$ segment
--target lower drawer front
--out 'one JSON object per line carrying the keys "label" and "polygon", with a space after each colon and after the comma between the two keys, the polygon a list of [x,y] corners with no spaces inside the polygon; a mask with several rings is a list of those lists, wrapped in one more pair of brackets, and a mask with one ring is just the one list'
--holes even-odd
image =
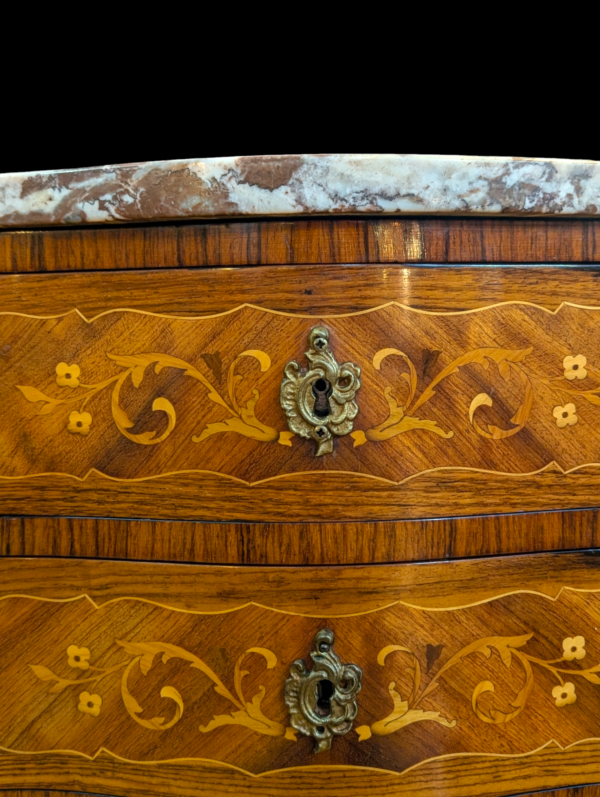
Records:
{"label": "lower drawer front", "polygon": [[52,559],[4,559],[1,564],[0,655],[0,787],[65,789],[124,795],[323,795],[475,795],[512,794],[600,781],[600,572],[596,556],[565,553],[413,565],[330,568],[254,568]]}

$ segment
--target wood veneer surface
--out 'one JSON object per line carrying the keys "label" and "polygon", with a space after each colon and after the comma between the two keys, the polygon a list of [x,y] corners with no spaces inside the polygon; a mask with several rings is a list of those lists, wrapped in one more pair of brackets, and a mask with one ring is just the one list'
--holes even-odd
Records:
{"label": "wood veneer surface", "polygon": [[[588,785],[569,789],[563,789],[550,791],[534,792],[542,797],[600,797],[600,785]],[[9,789],[1,791],[4,797],[67,797],[72,794],[76,793],[81,794],[81,792],[70,792],[51,790],[29,789]],[[92,793],[87,793],[83,797],[93,797]],[[515,797],[526,797],[526,795],[521,794]],[[532,791],[528,794],[534,794]]]}
{"label": "wood veneer surface", "polygon": [[600,220],[516,219],[431,218],[391,219],[318,219],[138,226],[92,229],[81,228],[0,232],[0,272],[63,271],[257,265],[355,263],[558,263],[597,262],[600,258]]}
{"label": "wood veneer surface", "polygon": [[544,792],[549,797],[600,797],[600,785],[590,785],[577,788],[561,790],[550,792]]}
{"label": "wood veneer surface", "polygon": [[[325,788],[335,797],[348,794],[429,795],[439,790],[454,797],[513,794],[598,781],[598,687],[594,672],[600,653],[594,629],[600,615],[598,557],[566,553],[396,567],[328,568],[223,568],[67,559],[0,561],[0,626],[6,646],[2,660],[3,677],[0,782],[5,787],[57,788],[111,794],[206,794],[315,795]],[[291,661],[306,654],[307,641],[325,624],[334,629],[340,658],[358,663],[364,671],[356,728],[315,761],[309,739],[284,736],[287,713],[281,688]],[[262,694],[262,725],[248,727],[230,708],[232,684],[244,650],[245,695]],[[83,683],[101,698],[101,711],[90,717],[76,710]],[[172,720],[173,707],[163,702],[176,688],[182,711],[174,717],[182,731],[161,733],[161,725]],[[66,662],[76,653],[90,660],[90,671]],[[562,701],[561,691],[575,688],[576,700]],[[141,654],[153,654],[139,673]],[[394,688],[408,703],[392,702]],[[557,686],[557,672],[573,686]],[[585,647],[585,656],[576,658],[568,652]],[[484,678],[496,687],[481,689]],[[394,725],[408,710],[416,712]],[[161,719],[146,723],[159,710]],[[214,691],[210,681],[225,684]]]}
{"label": "wood veneer surface", "polygon": [[[56,275],[5,275],[2,328],[2,403],[5,408],[0,510],[17,515],[26,495],[29,514],[101,515],[216,521],[377,521],[596,506],[600,476],[595,429],[597,376],[594,360],[599,332],[594,270],[574,272],[567,268],[446,268],[442,287],[434,269],[366,266],[317,268],[310,266],[285,269],[173,271],[163,289],[159,272]],[[284,366],[306,350],[309,331],[317,322],[328,326],[334,354],[361,367],[360,412],[351,435],[339,439],[332,457],[315,458],[313,441],[282,439],[289,434],[279,395]],[[76,401],[94,423],[84,441],[59,430]],[[88,385],[75,393],[56,383],[59,364],[80,368]],[[585,383],[574,382],[563,364],[576,356],[586,359]],[[262,427],[244,425],[237,404],[254,417]],[[407,364],[412,368],[412,398],[406,397]],[[552,413],[572,412],[565,429]],[[159,397],[171,420],[151,409]],[[237,417],[235,428],[225,424],[227,412]],[[117,381],[121,397],[105,389]]]}
{"label": "wood veneer surface", "polygon": [[[569,789],[563,789],[550,791],[534,792],[542,797],[600,797],[600,785],[588,785]],[[80,792],[71,792],[52,790],[28,789],[8,789],[1,790],[4,797],[67,797],[73,794],[83,794]],[[93,793],[86,793],[82,797],[93,797]],[[523,793],[515,797],[527,797]],[[528,794],[534,794],[532,791]]]}
{"label": "wood veneer surface", "polygon": [[[363,797],[374,794],[384,797],[430,797],[434,794],[449,797],[522,797],[541,793],[550,797],[599,797],[600,786],[585,786],[598,777],[598,768],[594,762],[600,752],[600,745],[594,743],[578,747],[567,756],[561,751],[544,751],[520,766],[500,767],[485,760],[453,761],[426,766],[410,773],[400,783],[397,776],[373,772],[333,772],[313,771],[309,773],[289,772],[252,780],[239,773],[231,773],[224,780],[222,768],[199,768],[170,765],[155,766],[150,778],[146,767],[133,764],[121,764],[117,770],[113,761],[100,759],[93,762],[77,761],[66,763],[62,756],[21,756],[19,765],[0,757],[0,778],[12,785],[18,797],[36,797],[47,788],[49,797],[66,795],[73,792],[131,797],[169,797],[175,793],[184,797],[230,797],[235,794],[253,797],[322,797],[324,790],[333,795],[338,787],[344,797]],[[58,783],[70,791],[55,791],[53,786],[40,785]],[[559,788],[564,785],[581,783],[583,787]],[[558,788],[557,792],[548,791],[548,786]]]}
{"label": "wood veneer surface", "polygon": [[[385,625],[376,620],[391,595],[442,608],[460,601],[495,600],[486,625],[524,622],[506,592],[521,584],[542,594],[531,605],[544,635],[578,633],[575,610],[538,611],[533,604],[556,597],[565,584],[585,591],[599,587],[595,555],[533,556],[491,560],[392,569],[372,566],[345,571],[332,568],[239,568],[208,568],[171,570],[156,563],[80,561],[73,556],[255,565],[363,564],[597,547],[598,510],[544,512],[548,510],[596,506],[600,473],[588,468],[582,475],[547,472],[520,480],[486,474],[439,473],[414,479],[399,500],[397,490],[347,477],[342,504],[336,479],[320,478],[314,520],[302,480],[283,491],[265,486],[258,494],[250,488],[192,474],[121,486],[94,476],[77,486],[61,475],[18,481],[0,490],[0,546],[3,588],[53,599],[76,598],[83,588],[101,604],[125,594],[172,604],[180,611],[233,609],[249,592],[282,611],[346,612],[349,601],[376,612],[361,632],[349,619],[347,636],[362,651],[377,642]],[[518,264],[598,263],[600,250],[600,221],[477,219],[343,219],[41,231],[0,233],[0,291],[3,311],[41,316],[77,309],[89,315],[124,306],[144,312],[202,315],[226,311],[243,302],[285,312],[317,314],[363,311],[390,299],[437,312],[479,309],[494,302],[527,301],[556,312],[562,300],[597,308],[597,268],[522,268]],[[365,794],[460,797],[520,794],[600,780],[598,741],[588,740],[566,749],[545,748],[517,760],[485,757],[427,762],[401,775],[357,769],[278,772],[259,777],[207,764],[117,762],[104,752],[92,761],[60,754],[0,756],[0,784],[12,788],[59,788],[112,795],[247,795],[315,797],[341,789],[345,797]],[[595,797],[594,786],[557,793],[555,797]],[[444,268],[443,291],[436,271],[418,264],[465,264],[464,268]],[[70,561],[18,560],[21,556],[68,556]],[[286,524],[271,522],[284,496]],[[501,269],[470,268],[468,264],[517,264]],[[443,518],[450,514],[501,513],[495,516]],[[440,520],[420,520],[427,505]],[[220,271],[215,266],[256,266],[251,269]],[[383,679],[379,705],[391,699]],[[293,628],[290,637],[304,644],[306,635]],[[266,634],[270,624],[256,619],[256,630]],[[539,514],[505,514],[507,510],[536,510]],[[199,513],[198,491],[209,497]],[[237,635],[225,631],[223,638],[229,645]],[[74,514],[107,515],[116,517],[66,517]],[[578,721],[587,727],[597,712]],[[132,515],[166,520],[128,520]],[[593,596],[581,609],[592,612]],[[349,752],[343,763],[360,761]],[[549,711],[543,700],[536,712]],[[588,684],[593,703],[596,687]]]}
{"label": "wood veneer surface", "polygon": [[201,523],[190,521],[162,521],[97,518],[43,517],[0,517],[0,556],[66,556],[223,564],[272,565],[342,565],[402,562],[593,548],[600,547],[600,511],[590,510],[453,518],[421,521],[344,523]]}
{"label": "wood veneer surface", "polygon": [[400,565],[366,565],[351,567],[279,567],[195,565],[74,558],[0,558],[0,595],[32,595],[44,600],[77,600],[85,593],[99,606],[128,596],[189,612],[228,612],[252,602],[283,612],[321,617],[346,616],[377,611],[398,601],[438,610],[456,606],[466,606],[521,591],[544,595],[553,600],[560,596],[563,587],[595,591],[600,584],[600,557],[594,552],[480,558]]}
{"label": "wood veneer surface", "polygon": [[0,275],[2,313],[21,313],[26,315],[59,316],[76,310],[90,320],[100,314],[121,309],[127,309],[170,317],[200,317],[231,312],[245,303],[284,315],[320,317],[370,312],[391,302],[429,313],[452,313],[480,310],[498,304],[525,302],[555,313],[565,301],[591,308],[600,306],[597,288],[600,267],[542,267],[528,268],[518,265],[498,267],[447,266],[441,274],[436,267],[392,265],[382,265],[258,267],[251,269],[173,269],[166,278],[162,271],[50,274]]}

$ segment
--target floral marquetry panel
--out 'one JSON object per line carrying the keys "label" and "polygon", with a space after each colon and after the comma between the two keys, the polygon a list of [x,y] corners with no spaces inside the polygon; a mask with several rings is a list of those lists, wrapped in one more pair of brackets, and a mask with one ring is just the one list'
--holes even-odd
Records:
{"label": "floral marquetry panel", "polygon": [[[4,583],[17,579],[30,594],[4,594],[0,600],[0,631],[2,638],[0,716],[1,784],[14,784],[9,773],[31,759],[41,786],[45,766],[60,758],[67,773],[90,764],[102,768],[108,760],[129,791],[131,766],[154,775],[178,766],[186,777],[220,767],[224,777],[243,777],[246,784],[274,784],[292,772],[299,778],[334,772],[341,766],[349,778],[370,773],[393,778],[400,795],[418,773],[419,784],[453,786],[459,767],[487,767],[486,776],[523,775],[536,766],[546,787],[568,782],[555,777],[543,757],[562,756],[567,772],[581,751],[600,741],[600,584],[595,565],[584,556],[566,555],[553,576],[550,557],[493,564],[493,573],[484,561],[433,566],[430,581],[419,566],[341,570],[337,585],[316,570],[278,572],[274,581],[265,569],[246,579],[240,571],[237,589],[225,588],[225,569],[232,585],[238,577],[236,569],[195,568],[189,577],[184,566],[145,565],[134,584],[128,575],[135,565],[47,562],[31,566],[17,559]],[[358,679],[347,731],[318,752],[291,713],[287,681],[308,654],[315,639],[334,638],[336,655]],[[359,598],[374,578],[385,584],[374,602]],[[95,566],[98,571],[90,592],[77,586]],[[308,610],[314,592],[324,598],[320,610]],[[462,584],[468,579],[472,591],[461,598]],[[222,585],[217,597],[211,580]],[[302,595],[294,586],[302,578]],[[97,787],[105,784],[97,771]]]}
{"label": "floral marquetry panel", "polygon": [[[4,413],[0,437],[0,487],[9,494],[11,480],[42,479],[73,495],[99,483],[109,490],[121,483],[143,485],[147,495],[160,491],[166,480],[194,479],[200,490],[216,483],[251,492],[315,491],[311,474],[328,475],[332,486],[350,476],[365,495],[375,489],[426,487],[423,478],[502,481],[536,484],[536,477],[551,477],[568,495],[570,475],[599,468],[600,418],[600,310],[564,302],[554,311],[530,302],[506,302],[466,312],[427,312],[391,302],[368,311],[322,316],[276,312],[248,305],[209,317],[178,317],[128,310],[112,310],[90,318],[75,310],[52,318],[6,313],[0,316],[0,339],[5,342],[0,367],[0,399]],[[291,362],[302,378],[311,360],[305,404],[313,425],[294,423],[295,402],[281,388]],[[309,334],[321,328],[340,370],[323,371],[309,351]],[[334,439],[316,449],[309,436],[326,433],[335,408],[352,415],[337,424]],[[346,405],[335,402],[346,374],[352,374],[354,400]],[[316,386],[323,383],[323,393],[317,404]]]}
{"label": "floral marquetry panel", "polygon": [[[562,268],[517,269],[445,268],[443,293],[432,269],[341,267],[317,269],[310,266],[292,269],[170,272],[123,275],[20,275],[4,277],[7,290],[0,317],[0,512],[22,515],[24,499],[31,514],[215,520],[320,521],[384,520],[596,506],[600,480],[600,367],[597,361],[600,318],[590,273]],[[322,330],[327,351],[310,348],[316,329]]]}

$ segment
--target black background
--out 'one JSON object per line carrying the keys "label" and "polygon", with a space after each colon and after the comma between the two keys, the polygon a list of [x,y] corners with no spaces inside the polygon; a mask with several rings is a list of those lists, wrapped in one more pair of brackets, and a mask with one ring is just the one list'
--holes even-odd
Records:
{"label": "black background", "polygon": [[585,106],[576,103],[576,88],[590,99],[581,86],[530,85],[523,80],[505,86],[485,79],[477,91],[458,73],[445,86],[423,83],[423,79],[383,84],[371,77],[362,83],[351,77],[334,85],[328,75],[275,84],[259,74],[249,76],[245,83],[208,85],[201,80],[189,82],[184,89],[158,82],[153,85],[137,80],[130,86],[88,86],[66,95],[56,84],[36,93],[25,88],[4,101],[5,111],[0,128],[0,172],[12,172],[79,168],[141,161],[249,155],[313,153],[404,153],[587,159],[600,161],[600,141],[595,120],[581,112]]}
{"label": "black background", "polygon": [[307,137],[304,141],[268,136],[255,140],[222,136],[217,140],[202,136],[196,143],[165,140],[153,142],[143,139],[115,141],[92,141],[67,148],[50,142],[38,143],[30,148],[8,147],[0,152],[0,173],[81,168],[112,164],[177,159],[195,159],[226,156],[320,153],[383,153],[488,156],[506,156],[600,160],[600,142],[586,147],[579,142],[567,147],[564,141],[558,144],[521,140],[517,137],[500,142],[492,139],[486,142],[483,136],[476,142],[468,137],[451,142],[441,137],[436,144],[425,145],[422,139],[403,137],[401,141],[367,138],[357,141],[354,147],[349,147],[343,137],[332,136],[320,141]]}
{"label": "black background", "polygon": [[184,12],[175,4],[134,6],[107,4],[85,21],[82,12],[53,4],[33,10],[31,4],[10,3],[3,44],[4,71],[0,94],[0,172],[66,169],[142,161],[248,155],[315,153],[402,153],[561,158],[600,160],[595,22],[576,5],[563,4],[558,13],[542,13],[537,6],[491,6],[475,13],[463,4],[321,5],[194,4]]}

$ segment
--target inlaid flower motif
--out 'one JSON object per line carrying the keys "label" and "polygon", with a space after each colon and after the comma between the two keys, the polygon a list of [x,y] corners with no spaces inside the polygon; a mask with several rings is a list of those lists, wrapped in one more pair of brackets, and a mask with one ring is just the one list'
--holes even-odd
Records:
{"label": "inlaid flower motif", "polygon": [[87,412],[72,411],[69,416],[69,421],[67,429],[70,433],[75,434],[87,435],[90,431],[90,426],[92,422],[92,415]]}
{"label": "inlaid flower motif", "polygon": [[56,381],[59,386],[64,387],[77,388],[79,385],[80,367],[76,364],[68,365],[62,361],[56,367]]}
{"label": "inlaid flower motif", "polygon": [[572,704],[576,701],[577,697],[575,693],[575,688],[574,684],[570,682],[567,682],[562,685],[558,685],[552,689],[552,695],[555,701],[557,707],[563,707],[567,705]]}
{"label": "inlaid flower motif", "polygon": [[567,426],[571,426],[577,423],[578,419],[576,412],[576,406],[572,403],[568,403],[563,406],[557,406],[553,408],[553,415],[556,420],[556,423],[559,428],[563,428]]}
{"label": "inlaid flower motif", "polygon": [[563,658],[568,661],[571,661],[575,659],[579,660],[584,658],[586,654],[585,647],[585,640],[583,636],[577,636],[573,638],[569,637],[563,640]]}
{"label": "inlaid flower motif", "polygon": [[84,670],[89,668],[90,649],[84,647],[80,648],[76,645],[72,644],[67,649],[68,663],[70,667]]}
{"label": "inlaid flower motif", "polygon": [[587,358],[583,355],[580,354],[576,356],[566,356],[563,361],[564,373],[565,378],[571,381],[577,379],[581,380],[587,378],[587,371],[585,367],[587,363]]}
{"label": "inlaid flower motif", "polygon": [[102,699],[100,695],[94,694],[85,691],[79,694],[79,703],[78,708],[82,713],[86,713],[96,717],[99,715],[102,703]]}

